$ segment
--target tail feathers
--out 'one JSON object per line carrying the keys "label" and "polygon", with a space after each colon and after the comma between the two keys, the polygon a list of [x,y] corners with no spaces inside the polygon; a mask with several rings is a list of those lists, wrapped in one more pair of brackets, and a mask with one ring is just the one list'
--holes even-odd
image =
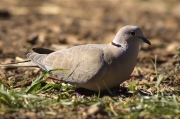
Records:
{"label": "tail feathers", "polygon": [[4,64],[0,64],[0,67],[39,67],[43,69],[43,70],[47,70],[44,64],[43,65],[43,61],[47,56],[47,54],[43,54],[33,53],[28,53],[27,56],[30,60],[25,61],[21,62],[13,63]]}
{"label": "tail feathers", "polygon": [[2,64],[0,64],[0,67],[38,67],[38,65],[32,62],[30,61],[32,60],[28,60],[26,61],[14,63]]}
{"label": "tail feathers", "polygon": [[41,68],[44,70],[47,70],[45,65],[43,63],[44,60],[47,56],[47,54],[43,54],[33,53],[28,53],[27,56],[30,60],[36,64]]}

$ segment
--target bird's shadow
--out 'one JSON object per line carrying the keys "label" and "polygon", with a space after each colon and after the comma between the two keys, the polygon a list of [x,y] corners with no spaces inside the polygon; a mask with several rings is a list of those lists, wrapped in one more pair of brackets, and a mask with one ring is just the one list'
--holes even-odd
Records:
{"label": "bird's shadow", "polygon": [[103,90],[99,92],[94,91],[82,88],[75,89],[76,94],[79,95],[90,96],[97,95],[98,96],[99,94],[100,97],[107,96],[119,96],[120,95],[124,97],[130,97],[134,94],[127,92],[130,90],[128,88],[119,86],[108,90]]}

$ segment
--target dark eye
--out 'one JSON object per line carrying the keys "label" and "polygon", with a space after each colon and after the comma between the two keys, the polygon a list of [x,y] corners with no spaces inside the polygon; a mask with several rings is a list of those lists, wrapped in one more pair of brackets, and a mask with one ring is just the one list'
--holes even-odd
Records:
{"label": "dark eye", "polygon": [[133,32],[132,30],[130,33],[131,36],[134,36],[135,34],[134,30]]}

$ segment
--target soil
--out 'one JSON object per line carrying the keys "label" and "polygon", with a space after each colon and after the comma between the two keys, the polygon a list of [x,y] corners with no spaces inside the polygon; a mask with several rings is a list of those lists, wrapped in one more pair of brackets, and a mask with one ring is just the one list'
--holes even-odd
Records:
{"label": "soil", "polygon": [[[149,39],[152,45],[142,44],[135,70],[132,76],[136,76],[143,81],[149,81],[150,84],[157,80],[154,77],[155,73],[153,64],[150,60],[155,61],[155,54],[157,57],[157,63],[158,71],[164,71],[173,68],[177,61],[172,57],[177,54],[176,48],[180,46],[180,3],[178,0],[168,1],[157,1],[155,0],[151,1],[145,0],[143,1],[139,0],[135,2],[131,1],[114,0],[88,1],[75,1],[71,0],[67,1],[63,0],[48,0],[44,1],[40,0],[1,0],[0,9],[0,62],[1,64],[26,60],[26,54],[33,51],[31,49],[35,47],[42,47],[57,50],[71,47],[76,45],[92,43],[110,43],[119,29],[126,25],[136,25],[141,28],[146,38]],[[13,85],[14,87],[18,87],[22,85],[30,85],[32,80],[37,77],[42,73],[43,70],[31,68],[0,68],[0,74],[2,82],[7,86]],[[31,116],[34,115],[34,112],[29,112]],[[165,81],[169,83],[168,78]],[[19,113],[14,115],[18,115]]]}

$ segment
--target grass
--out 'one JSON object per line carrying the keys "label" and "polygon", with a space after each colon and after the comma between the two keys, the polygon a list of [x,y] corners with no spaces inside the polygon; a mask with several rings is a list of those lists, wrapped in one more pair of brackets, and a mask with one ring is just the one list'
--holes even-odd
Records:
{"label": "grass", "polygon": [[[2,82],[0,82],[0,114],[2,117],[6,114],[12,114],[16,112],[20,112],[22,110],[33,112],[38,115],[48,118],[53,116],[57,118],[66,118],[64,117],[73,118],[81,117],[86,118],[96,118],[100,115],[100,117],[113,118],[130,118],[134,119],[139,118],[180,118],[180,91],[175,89],[171,85],[172,90],[165,88],[169,86],[165,83],[163,81],[169,72],[165,72],[159,73],[157,70],[157,65],[156,61],[157,57],[155,57],[155,61],[153,63],[155,70],[155,76],[157,80],[154,85],[149,85],[148,83],[140,84],[138,80],[130,80],[128,87],[129,92],[133,92],[132,96],[116,95],[109,90],[110,94],[100,97],[100,91],[98,95],[86,96],[80,96],[76,94],[74,90],[74,86],[71,86],[62,82],[57,84],[45,84],[43,78],[50,72],[46,72],[38,78],[32,82],[32,83],[29,87],[13,88],[9,88],[4,86]],[[178,53],[174,58],[176,58],[177,62],[172,70],[171,79],[179,87],[180,81],[178,75],[179,68],[180,64],[180,47]],[[143,90],[139,87],[145,86],[147,90]]]}

